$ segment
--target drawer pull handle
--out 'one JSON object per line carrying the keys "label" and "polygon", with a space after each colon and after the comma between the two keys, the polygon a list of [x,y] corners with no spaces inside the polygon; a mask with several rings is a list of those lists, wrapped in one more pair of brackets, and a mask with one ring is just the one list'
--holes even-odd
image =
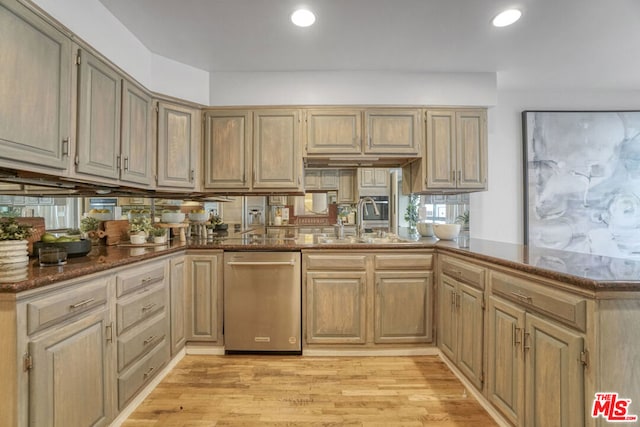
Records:
{"label": "drawer pull handle", "polygon": [[154,335],[151,336],[147,338],[147,339],[143,341],[143,345],[146,346],[151,343],[155,341],[157,337]]}
{"label": "drawer pull handle", "polygon": [[74,310],[81,307],[85,306],[95,301],[95,298],[89,298],[87,299],[82,301],[75,304],[70,305],[69,308],[70,310]]}
{"label": "drawer pull handle", "polygon": [[530,296],[522,294],[518,292],[511,292],[511,295],[515,297],[521,301],[528,304],[532,304],[533,303],[533,299]]}
{"label": "drawer pull handle", "polygon": [[153,279],[149,276],[141,280],[142,283],[146,283],[151,281]]}
{"label": "drawer pull handle", "polygon": [[142,307],[142,312],[145,312],[152,309],[152,308],[156,306],[156,303],[152,303],[147,305],[146,305]]}
{"label": "drawer pull handle", "polygon": [[155,369],[155,367],[151,367],[143,374],[143,378],[146,379],[148,378]]}

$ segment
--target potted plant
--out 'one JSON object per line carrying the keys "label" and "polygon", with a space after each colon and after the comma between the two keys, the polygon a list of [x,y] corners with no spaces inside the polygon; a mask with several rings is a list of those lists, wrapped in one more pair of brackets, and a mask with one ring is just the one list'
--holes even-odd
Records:
{"label": "potted plant", "polygon": [[8,218],[0,223],[0,269],[12,269],[24,265],[28,263],[28,239],[31,235],[33,229],[31,225],[18,223],[15,218]]}
{"label": "potted plant", "polygon": [[416,194],[409,194],[409,202],[406,209],[404,217],[408,224],[409,230],[409,234],[417,234],[416,225],[418,221],[419,217],[418,208],[419,200],[419,196]]}
{"label": "potted plant", "polygon": [[153,227],[149,232],[153,239],[153,242],[157,244],[163,244],[167,242],[167,229],[165,228],[159,228]]}
{"label": "potted plant", "polygon": [[135,216],[130,223],[129,228],[130,239],[132,244],[140,244],[145,243],[147,238],[148,234],[153,228],[150,217],[146,216]]}
{"label": "potted plant", "polygon": [[91,240],[92,245],[97,245],[99,242],[99,238],[97,234],[101,221],[98,219],[90,216],[86,216],[80,220],[80,228],[79,228],[83,238],[87,238]]}

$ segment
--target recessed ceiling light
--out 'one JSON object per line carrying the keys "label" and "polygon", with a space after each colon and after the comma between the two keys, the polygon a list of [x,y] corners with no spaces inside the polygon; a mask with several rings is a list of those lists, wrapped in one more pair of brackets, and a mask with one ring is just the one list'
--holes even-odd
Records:
{"label": "recessed ceiling light", "polygon": [[291,21],[296,25],[302,27],[307,27],[312,25],[315,21],[315,15],[311,11],[304,9],[299,9],[292,13],[291,17]]}
{"label": "recessed ceiling light", "polygon": [[497,27],[503,27],[508,26],[514,23],[519,20],[522,14],[521,10],[515,9],[510,9],[502,12],[493,18],[492,24]]}

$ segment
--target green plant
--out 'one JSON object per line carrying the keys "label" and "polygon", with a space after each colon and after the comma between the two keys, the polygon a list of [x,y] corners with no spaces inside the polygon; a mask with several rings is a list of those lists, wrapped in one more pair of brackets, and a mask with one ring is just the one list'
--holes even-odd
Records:
{"label": "green plant", "polygon": [[24,224],[19,224],[15,218],[8,218],[7,220],[0,222],[0,241],[13,240],[24,240],[31,236],[33,229],[32,225]]}
{"label": "green plant", "polygon": [[409,202],[405,211],[404,218],[408,223],[410,228],[414,228],[418,222],[419,214],[418,215],[419,196],[416,194],[409,194]]}
{"label": "green plant", "polygon": [[166,233],[167,229],[163,228],[158,228],[154,227],[149,230],[149,234],[154,237],[161,237],[166,235]]}
{"label": "green plant", "polygon": [[80,222],[80,231],[85,233],[98,230],[100,222],[100,220],[93,217],[87,217],[89,216],[82,218]]}
{"label": "green plant", "polygon": [[130,223],[130,233],[138,233],[143,232],[147,233],[154,228],[151,222],[150,217],[146,216],[135,216]]}
{"label": "green plant", "polygon": [[463,227],[469,228],[469,222],[470,214],[468,210],[462,214],[457,216],[455,222],[459,224]]}

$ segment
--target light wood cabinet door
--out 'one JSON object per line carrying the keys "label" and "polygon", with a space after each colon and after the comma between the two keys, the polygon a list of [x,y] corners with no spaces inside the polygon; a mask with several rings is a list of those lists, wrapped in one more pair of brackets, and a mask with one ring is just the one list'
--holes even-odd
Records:
{"label": "light wood cabinet door", "polygon": [[454,362],[456,359],[458,340],[457,336],[458,326],[458,318],[455,306],[456,300],[457,282],[445,276],[441,276],[440,280],[438,300],[439,313],[438,322],[438,345],[442,352]]}
{"label": "light wood cabinet door", "polygon": [[187,341],[197,341],[218,342],[222,341],[221,329],[222,325],[222,288],[223,260],[222,252],[213,254],[199,255],[190,255],[186,256],[187,264],[186,302],[187,312]]}
{"label": "light wood cabinet door", "polygon": [[253,125],[253,188],[259,190],[280,190],[303,191],[302,174],[303,167],[300,142],[300,110],[283,110],[275,109],[273,110],[258,110],[254,112]]}
{"label": "light wood cabinet door", "polygon": [[153,105],[152,98],[144,91],[129,81],[123,80],[122,117],[121,162],[120,180],[137,184],[152,185],[153,181],[153,167],[156,153],[153,135]]}
{"label": "light wood cabinet door", "polygon": [[3,66],[0,82],[0,158],[10,165],[16,162],[64,170],[68,168],[71,109],[71,77],[72,55],[71,40],[17,2],[1,2],[0,7],[0,62]]}
{"label": "light wood cabinet door", "polygon": [[439,111],[435,110],[428,110],[426,114],[426,151],[425,160],[426,184],[428,188],[451,189],[456,189],[456,145],[455,140],[456,136],[455,112],[450,110]]}
{"label": "light wood cabinet door", "polygon": [[108,425],[113,415],[112,383],[115,376],[109,354],[113,352],[111,338],[105,334],[109,323],[107,310],[100,310],[71,323],[53,330],[30,342],[29,349],[34,364],[29,375],[29,414],[30,426],[78,427]]}
{"label": "light wood cabinet door", "polygon": [[523,346],[522,340],[525,323],[525,311],[499,298],[491,296],[488,303],[489,327],[487,336],[488,347],[487,398],[513,425],[524,425],[524,373]]}
{"label": "light wood cabinet door", "polygon": [[357,203],[358,193],[357,195],[356,174],[356,170],[352,169],[340,169],[339,171],[337,200],[339,204],[340,203],[350,204]]}
{"label": "light wood cabinet door", "polygon": [[102,61],[84,50],[78,50],[79,66],[78,126],[76,163],[78,172],[112,180],[118,180],[120,173],[120,164],[119,160],[120,148],[121,112],[122,78],[118,72]]}
{"label": "light wood cabinet door", "polygon": [[318,190],[329,191],[338,189],[338,170],[332,169],[304,169],[304,186],[305,190]]}
{"label": "light wood cabinet door", "polygon": [[162,187],[169,187],[193,189],[196,185],[196,169],[198,136],[194,110],[186,107],[159,101],[158,106],[158,132],[157,151],[158,155],[157,176],[157,186]]}
{"label": "light wood cabinet door", "polygon": [[306,128],[306,154],[311,156],[316,155],[348,155],[361,154],[362,148],[362,111],[358,110],[316,109],[306,110],[305,116]]}
{"label": "light wood cabinet door", "polygon": [[365,111],[365,120],[366,128],[364,154],[398,154],[404,157],[419,156],[422,137],[421,124],[421,110],[417,109],[399,109],[371,109]]}
{"label": "light wood cabinet door", "polygon": [[463,189],[486,189],[487,164],[486,121],[486,112],[483,110],[467,110],[456,112],[456,133],[457,147],[456,151],[457,163],[457,187]]}
{"label": "light wood cabinet door", "polygon": [[206,111],[205,116],[205,137],[204,142],[205,164],[205,173],[204,186],[208,189],[238,189],[246,190],[250,188],[251,168],[252,163],[251,152],[252,134],[251,111]]}
{"label": "light wood cabinet door", "polygon": [[182,257],[172,258],[170,264],[170,322],[171,344],[171,355],[173,356],[179,352],[184,346],[186,342],[186,309],[185,304],[186,294],[185,279],[186,275],[185,266],[185,257],[181,256]]}
{"label": "light wood cabinet door", "polygon": [[359,187],[364,188],[388,188],[389,184],[389,170],[386,168],[359,168],[360,176]]}
{"label": "light wood cabinet door", "polygon": [[483,352],[484,320],[483,301],[484,295],[482,291],[462,283],[458,283],[456,307],[458,314],[458,333],[457,354],[456,363],[458,367],[478,389],[482,389],[484,379],[483,376]]}
{"label": "light wood cabinet door", "polygon": [[433,285],[431,273],[426,271],[418,271],[414,272],[375,272],[374,332],[374,343],[426,343],[432,341],[433,315]]}
{"label": "light wood cabinet door", "polygon": [[583,338],[566,328],[532,314],[527,314],[525,334],[523,340],[526,370],[525,377],[526,390],[525,405],[526,409],[525,426],[549,426],[576,427],[584,425],[584,369],[580,355],[583,350]]}
{"label": "light wood cabinet door", "polygon": [[366,340],[366,272],[318,272],[314,271],[306,273],[306,342],[316,344],[364,344]]}

